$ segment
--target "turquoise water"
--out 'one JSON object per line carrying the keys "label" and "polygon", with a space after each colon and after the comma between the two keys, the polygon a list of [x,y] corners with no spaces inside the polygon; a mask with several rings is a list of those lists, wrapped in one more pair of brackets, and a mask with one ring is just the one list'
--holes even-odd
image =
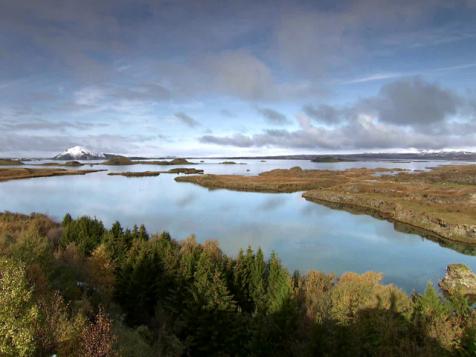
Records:
{"label": "turquoise water", "polygon": [[[250,245],[256,248],[261,247],[267,255],[274,250],[289,269],[305,271],[313,269],[340,274],[346,271],[364,272],[369,270],[383,272],[385,282],[393,282],[408,291],[423,289],[429,280],[436,282],[443,276],[446,266],[451,263],[465,263],[476,271],[476,257],[463,254],[416,235],[396,231],[392,223],[367,216],[332,209],[304,200],[300,193],[286,194],[271,194],[236,192],[225,190],[210,190],[188,183],[178,183],[174,181],[175,175],[163,174],[159,177],[137,178],[127,178],[119,176],[109,176],[104,172],[81,176],[66,176],[13,181],[0,183],[0,209],[23,213],[40,212],[59,220],[68,212],[75,216],[85,215],[96,216],[110,226],[117,219],[125,226],[144,223],[150,232],[168,231],[175,239],[182,239],[192,234],[201,242],[210,239],[218,240],[225,253],[233,255]],[[307,161],[266,161],[235,160],[247,165],[219,165],[214,159],[193,167],[201,168],[210,173],[253,174],[275,168],[292,167],[342,169],[350,167],[402,167],[415,170],[435,166],[435,162],[396,163],[391,162],[343,163],[318,164]],[[125,167],[108,167],[109,171],[125,171],[164,170],[169,168],[144,165]]]}

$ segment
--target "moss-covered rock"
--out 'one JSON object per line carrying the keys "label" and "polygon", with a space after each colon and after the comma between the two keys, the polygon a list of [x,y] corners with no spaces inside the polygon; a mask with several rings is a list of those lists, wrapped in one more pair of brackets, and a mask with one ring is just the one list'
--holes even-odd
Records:
{"label": "moss-covered rock", "polygon": [[458,293],[465,296],[476,296],[476,274],[472,272],[470,268],[463,264],[452,264],[448,265],[446,274],[444,278],[440,281],[439,285],[442,290],[451,295]]}

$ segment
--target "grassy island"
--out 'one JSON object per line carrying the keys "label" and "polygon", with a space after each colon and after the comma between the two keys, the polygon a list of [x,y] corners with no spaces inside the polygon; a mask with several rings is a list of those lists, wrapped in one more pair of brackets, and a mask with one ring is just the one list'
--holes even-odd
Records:
{"label": "grassy island", "polygon": [[153,171],[147,171],[143,172],[112,172],[107,174],[110,176],[115,176],[134,177],[152,177],[159,176],[161,172]]}
{"label": "grassy island", "polygon": [[141,160],[142,161],[136,160],[132,160],[126,157],[113,157],[103,162],[102,165],[141,165],[161,165],[165,166],[170,165],[191,165],[196,164],[185,159],[179,158],[173,159],[169,161],[165,160],[158,160],[160,161],[154,160],[147,161]]}
{"label": "grassy island", "polygon": [[383,284],[381,274],[374,272],[359,274],[350,272],[337,276],[316,271],[291,274],[273,253],[266,257],[261,250],[245,249],[233,257],[225,255],[214,240],[198,244],[193,236],[182,241],[176,241],[167,233],[149,234],[144,226],[124,229],[118,221],[108,229],[98,219],[86,217],[73,218],[67,214],[60,224],[38,213],[30,216],[3,212],[0,216],[0,327],[4,333],[0,337],[1,355],[17,356],[230,356],[472,356],[476,340],[476,311],[459,292],[443,297],[430,284],[425,292],[408,295],[396,286]]}
{"label": "grassy island", "polygon": [[385,169],[351,169],[339,171],[325,170],[303,170],[298,167],[290,169],[277,169],[254,176],[226,175],[212,175],[177,177],[175,181],[195,183],[211,189],[220,188],[243,191],[266,192],[292,192],[305,191],[302,196],[311,201],[337,208],[347,209],[410,225],[422,230],[436,237],[450,241],[476,244],[476,165],[458,165],[456,166],[442,166],[421,172],[407,172],[403,170]]}
{"label": "grassy island", "polygon": [[199,174],[203,174],[204,172],[205,171],[201,169],[189,168],[172,168],[174,169],[170,169],[167,171],[163,171],[163,173],[176,174],[183,174],[188,175]]}
{"label": "grassy island", "polygon": [[0,166],[6,166],[23,165],[23,162],[19,160],[13,159],[0,159]]}
{"label": "grassy island", "polygon": [[350,158],[335,156],[323,155],[325,156],[317,156],[311,160],[312,162],[321,163],[333,163],[346,162],[350,162],[357,161]]}
{"label": "grassy island", "polygon": [[68,161],[64,163],[56,163],[58,162],[50,163],[46,163],[40,164],[37,166],[54,166],[76,167],[83,166],[84,164],[78,161]]}
{"label": "grassy island", "polygon": [[0,181],[4,181],[22,179],[36,178],[43,177],[59,176],[74,175],[83,175],[96,172],[102,171],[104,170],[79,170],[57,169],[52,169],[20,168],[0,168]]}
{"label": "grassy island", "polygon": [[136,163],[130,159],[126,157],[113,157],[109,159],[103,162],[102,161],[102,165],[109,165],[116,166],[125,165],[132,165]]}

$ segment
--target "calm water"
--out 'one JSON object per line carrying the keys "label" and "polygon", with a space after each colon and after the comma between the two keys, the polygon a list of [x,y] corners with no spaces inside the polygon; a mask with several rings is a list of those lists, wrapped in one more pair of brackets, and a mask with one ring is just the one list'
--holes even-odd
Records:
{"label": "calm water", "polygon": [[[365,216],[331,209],[302,199],[301,193],[285,194],[269,194],[236,192],[224,190],[211,191],[189,183],[175,183],[174,175],[164,174],[158,177],[140,178],[127,178],[119,176],[109,176],[102,172],[81,176],[71,176],[12,181],[0,183],[0,209],[23,213],[40,212],[59,220],[68,212],[75,216],[85,215],[96,216],[110,226],[117,219],[125,226],[144,223],[150,232],[169,231],[175,239],[182,239],[194,233],[200,242],[210,239],[218,240],[223,250],[228,254],[235,255],[240,249],[248,246],[261,247],[268,254],[274,250],[290,270],[298,269],[302,271],[313,269],[340,274],[346,271],[366,272],[370,270],[384,272],[386,282],[393,282],[408,291],[423,289],[429,280],[436,282],[443,276],[446,266],[451,263],[465,263],[476,271],[476,257],[463,254],[416,235],[397,232],[392,223]],[[274,160],[263,162],[256,160],[236,160],[247,165],[219,165],[215,159],[195,166],[211,173],[254,174],[271,169],[292,167],[342,169],[353,167],[400,167],[417,170],[449,162],[417,162],[313,163],[308,161]],[[107,167],[112,171],[128,171],[165,170],[169,167],[144,166],[136,165],[128,167]]]}

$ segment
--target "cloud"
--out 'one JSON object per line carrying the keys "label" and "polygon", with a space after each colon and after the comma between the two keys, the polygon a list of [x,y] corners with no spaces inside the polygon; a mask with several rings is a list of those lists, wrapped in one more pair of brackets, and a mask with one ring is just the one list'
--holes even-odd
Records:
{"label": "cloud", "polygon": [[330,124],[334,124],[338,123],[344,119],[345,115],[345,110],[328,105],[322,104],[316,107],[310,105],[304,106],[303,111],[310,117],[318,122]]}
{"label": "cloud", "polygon": [[343,127],[330,129],[314,126],[311,122],[294,131],[280,130],[268,130],[260,134],[248,135],[237,134],[230,136],[205,136],[201,138],[201,143],[235,146],[243,148],[269,148],[274,147],[292,149],[319,150],[323,149],[332,151],[345,150],[404,149],[408,148],[427,149],[441,149],[449,146],[458,147],[466,147],[474,145],[476,134],[469,132],[463,135],[435,135],[418,133],[411,130],[391,125],[381,125],[370,117],[362,116],[355,122],[349,123]]}
{"label": "cloud", "polygon": [[13,133],[4,137],[0,143],[0,152],[4,152],[14,156],[20,153],[27,155],[34,153],[37,155],[49,156],[61,152],[66,148],[78,145],[87,147],[94,151],[101,152],[123,154],[140,151],[146,142],[149,148],[153,148],[152,142],[158,138],[154,135],[132,135],[128,136],[108,134],[88,135],[79,136],[61,135],[14,134]]}
{"label": "cloud", "polygon": [[[408,78],[384,85],[377,95],[360,100],[347,107],[336,107],[328,105],[321,105],[316,107],[306,106],[297,118],[300,128],[296,130],[268,130],[252,135],[237,134],[225,136],[204,136],[199,140],[204,143],[242,147],[277,147],[301,149],[354,150],[393,149],[413,148],[422,149],[441,149],[447,147],[473,147],[476,139],[476,124],[473,120],[476,116],[475,98],[468,98],[433,83],[417,78]],[[464,118],[456,117],[457,113],[465,113]]]}
{"label": "cloud", "polygon": [[251,53],[245,50],[235,50],[233,51],[226,51],[205,57],[200,64],[203,68],[203,74],[209,78],[207,82],[203,83],[205,89],[251,101],[273,98],[283,95],[286,88],[277,83],[271,70],[264,62]]}
{"label": "cloud", "polygon": [[222,115],[229,118],[233,118],[237,115],[231,111],[226,109],[223,109],[220,111],[221,115]]}
{"label": "cloud", "polygon": [[[73,137],[83,137],[88,129],[79,123],[107,122],[112,133],[139,133],[151,127],[163,113],[177,113],[187,116],[160,123],[176,142],[195,139],[191,132],[183,134],[171,126],[180,123],[193,128],[199,125],[191,108],[197,103],[204,106],[200,113],[216,133],[240,126],[253,133],[252,118],[237,119],[250,108],[259,108],[270,125],[284,125],[286,117],[270,108],[302,107],[311,124],[296,130],[270,130],[254,135],[226,135],[225,139],[240,146],[265,145],[283,146],[287,141],[291,145],[310,147],[314,145],[344,147],[357,145],[358,139],[340,137],[345,130],[352,136],[352,130],[372,138],[361,145],[382,145],[358,122],[365,116],[373,119],[374,130],[394,144],[393,135],[413,135],[408,144],[418,141],[425,142],[429,130],[444,142],[458,130],[466,137],[472,125],[465,120],[449,124],[454,117],[474,118],[474,112],[461,96],[437,85],[417,80],[395,83],[370,96],[365,91],[378,81],[388,81],[403,75],[421,74],[435,78],[449,77],[449,71],[455,71],[450,84],[474,86],[463,74],[474,69],[471,41],[475,39],[476,27],[473,21],[476,9],[470,0],[447,1],[439,0],[412,1],[364,0],[334,2],[324,1],[225,1],[213,0],[195,1],[113,0],[93,1],[22,0],[1,2],[0,21],[0,120],[6,136],[15,131],[52,131],[51,138],[64,130]],[[346,106],[316,105],[316,96],[321,104],[327,99],[337,102],[348,100],[352,103]],[[225,137],[208,135],[203,140],[222,141]],[[90,134],[99,135],[105,131],[91,126]],[[231,108],[233,113],[226,112],[216,115],[221,108]],[[34,138],[30,147],[40,147]],[[358,96],[368,96],[365,100],[352,99]],[[223,120],[234,115],[236,120]],[[459,62],[466,57],[468,63]]]}
{"label": "cloud", "polygon": [[24,121],[18,122],[14,121],[4,122],[0,122],[0,129],[7,131],[33,131],[42,130],[51,132],[52,131],[65,131],[69,129],[82,130],[86,130],[90,129],[94,127],[104,127],[109,124],[103,123],[90,123],[78,121],[61,121],[57,122],[44,120],[42,119],[38,119],[33,121]]}
{"label": "cloud", "polygon": [[404,74],[400,73],[395,72],[397,73],[376,73],[361,77],[352,79],[350,80],[343,81],[342,84],[357,84],[383,80],[395,78],[400,77]]}
{"label": "cloud", "polygon": [[267,122],[273,125],[285,125],[290,123],[290,122],[287,117],[283,114],[275,110],[268,108],[257,108],[257,111],[265,118]]}
{"label": "cloud", "polygon": [[445,89],[434,83],[427,82],[418,77],[414,77],[390,83],[383,86],[376,97],[365,100],[361,105],[370,111],[375,111],[380,121],[402,125],[407,125],[414,126],[431,124],[443,121],[457,112],[460,100],[458,96],[449,90]]}
{"label": "cloud", "polygon": [[222,137],[211,135],[206,135],[202,136],[199,140],[201,143],[205,143],[221,145],[225,145],[239,147],[248,147],[255,146],[255,142],[254,142],[253,138],[237,133],[232,136],[228,136]]}
{"label": "cloud", "polygon": [[175,113],[175,117],[182,123],[191,128],[195,128],[201,125],[198,121],[193,118],[185,113],[181,112],[177,112],[179,113]]}

